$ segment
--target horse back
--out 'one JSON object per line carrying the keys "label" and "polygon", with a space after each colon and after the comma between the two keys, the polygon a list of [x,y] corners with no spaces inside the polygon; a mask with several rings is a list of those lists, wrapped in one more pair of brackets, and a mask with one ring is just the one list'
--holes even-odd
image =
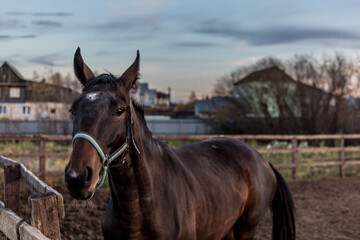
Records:
{"label": "horse back", "polygon": [[261,156],[257,151],[247,144],[241,141],[229,138],[214,138],[197,143],[186,145],[178,148],[172,149],[167,160],[168,164],[173,166],[167,169],[175,169],[168,172],[167,184],[172,185],[175,190],[169,194],[174,193],[173,202],[182,207],[180,211],[176,211],[177,220],[178,222],[177,226],[192,225],[196,230],[197,239],[217,239],[217,236],[225,236],[244,213],[255,204],[262,202],[264,209],[268,207],[273,190],[269,190],[267,194],[270,196],[265,198],[259,195],[265,193],[259,189],[266,189],[272,178],[274,178],[272,171],[269,165]]}

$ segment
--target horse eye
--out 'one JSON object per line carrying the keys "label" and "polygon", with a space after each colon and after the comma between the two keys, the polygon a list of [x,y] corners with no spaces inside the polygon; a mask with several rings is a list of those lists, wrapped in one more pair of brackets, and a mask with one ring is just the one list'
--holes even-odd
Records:
{"label": "horse eye", "polygon": [[69,109],[69,111],[74,117],[74,113],[73,109]]}
{"label": "horse eye", "polygon": [[118,109],[116,113],[116,116],[120,116],[125,110],[125,108],[121,107],[123,108]]}

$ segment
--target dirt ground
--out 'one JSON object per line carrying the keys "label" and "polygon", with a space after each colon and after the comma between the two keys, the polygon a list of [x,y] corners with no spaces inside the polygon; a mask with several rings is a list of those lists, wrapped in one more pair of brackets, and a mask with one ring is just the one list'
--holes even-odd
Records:
{"label": "dirt ground", "polygon": [[[330,180],[302,181],[289,183],[289,187],[293,195],[296,207],[296,216],[297,238],[299,240],[319,239],[324,240],[332,240],[359,239],[360,233],[360,179],[332,179]],[[64,195],[66,213],[66,217],[61,220],[61,227],[62,239],[102,239],[101,228],[101,220],[109,199],[109,189],[106,188],[98,190],[92,200],[88,202],[77,202],[73,201],[63,186],[56,189]],[[272,224],[269,211],[257,228],[256,239],[271,239],[271,234]]]}

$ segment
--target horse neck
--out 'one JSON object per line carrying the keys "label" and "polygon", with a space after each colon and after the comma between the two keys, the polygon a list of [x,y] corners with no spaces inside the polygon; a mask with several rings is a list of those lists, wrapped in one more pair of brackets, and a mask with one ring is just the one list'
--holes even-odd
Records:
{"label": "horse neck", "polygon": [[146,157],[152,152],[151,150],[155,142],[142,119],[135,117],[132,128],[134,141],[141,154],[136,151],[134,144],[131,138],[129,140],[129,152],[126,158],[126,162],[124,166],[117,167],[119,170],[111,170],[110,183],[114,207],[118,213],[122,214],[121,219],[124,219],[124,223],[133,229],[127,229],[132,232],[140,231],[140,229],[155,229],[155,223],[154,219],[156,219],[154,208],[153,188],[152,184],[150,164],[149,163],[150,159]]}

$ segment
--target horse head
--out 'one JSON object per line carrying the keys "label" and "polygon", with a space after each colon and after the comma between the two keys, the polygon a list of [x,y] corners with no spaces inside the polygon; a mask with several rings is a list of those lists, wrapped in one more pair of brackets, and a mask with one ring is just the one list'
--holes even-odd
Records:
{"label": "horse head", "polygon": [[76,77],[81,83],[83,87],[82,93],[73,103],[70,110],[73,116],[73,149],[71,153],[70,159],[65,169],[65,179],[66,185],[73,198],[85,200],[92,197],[99,182],[106,173],[106,167],[110,158],[107,153],[116,153],[113,160],[123,154],[118,150],[119,146],[123,145],[124,151],[129,135],[129,125],[131,130],[132,112],[131,104],[130,91],[134,84],[137,78],[139,66],[139,51],[133,64],[118,78],[110,74],[102,74],[96,77],[84,62],[80,52],[80,48],[78,48],[74,57],[74,69]]}

